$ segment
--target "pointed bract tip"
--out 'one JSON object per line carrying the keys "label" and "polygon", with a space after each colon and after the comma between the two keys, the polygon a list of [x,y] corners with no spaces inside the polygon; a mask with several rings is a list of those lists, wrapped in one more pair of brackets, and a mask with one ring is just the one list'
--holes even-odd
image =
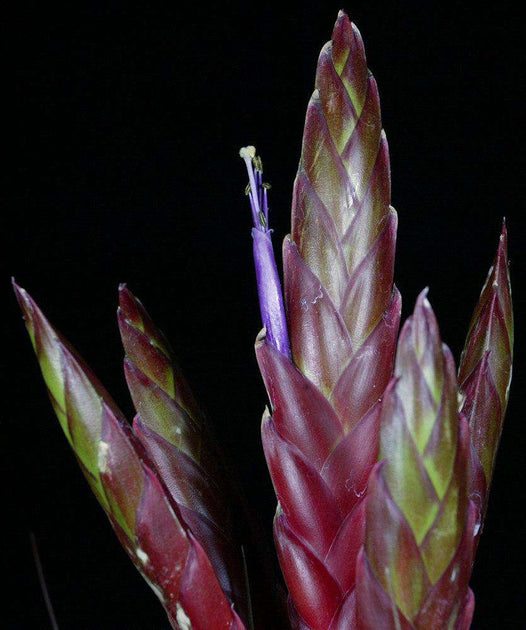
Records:
{"label": "pointed bract tip", "polygon": [[431,306],[427,296],[428,296],[429,292],[429,287],[425,287],[419,294],[416,301],[416,307],[418,307],[431,308]]}
{"label": "pointed bract tip", "polygon": [[12,278],[12,284],[14,292],[20,308],[25,319],[33,319],[35,305],[33,300],[27,291],[15,282],[14,278]]}
{"label": "pointed bract tip", "polygon": [[338,12],[337,19],[337,24],[341,21],[350,22],[349,16],[348,15],[344,9],[340,9]]}
{"label": "pointed bract tip", "polygon": [[499,250],[502,250],[507,256],[507,228],[506,219],[507,218],[503,217],[501,231],[499,238]]}
{"label": "pointed bract tip", "polygon": [[118,315],[122,317],[133,325],[140,324],[141,320],[141,315],[140,311],[142,306],[140,302],[129,289],[126,284],[121,284],[119,287],[119,304]]}
{"label": "pointed bract tip", "polygon": [[17,284],[14,277],[12,277],[11,280],[12,286],[16,296],[18,300],[22,299],[22,295],[27,293],[26,292],[22,287],[21,287]]}
{"label": "pointed bract tip", "polygon": [[119,285],[119,301],[136,301],[136,299],[132,292],[128,287],[127,283],[123,283]]}
{"label": "pointed bract tip", "polygon": [[255,345],[256,349],[264,345],[267,341],[267,331],[265,326],[263,326],[263,327],[259,332],[257,336],[255,341]]}
{"label": "pointed bract tip", "polygon": [[507,236],[507,228],[505,219],[503,219],[498,245],[493,262],[492,266],[489,271],[489,277],[497,276],[508,273],[508,259]]}
{"label": "pointed bract tip", "polygon": [[373,468],[371,472],[373,472],[377,475],[379,475],[386,466],[386,464],[387,464],[385,460],[380,460],[382,461],[377,462]]}
{"label": "pointed bract tip", "polygon": [[355,24],[350,19],[345,10],[339,10],[337,18],[333,30],[330,43],[336,60],[344,63],[350,49],[354,48],[353,42],[361,41],[361,36]]}
{"label": "pointed bract tip", "polygon": [[272,420],[272,416],[270,411],[268,405],[265,405],[264,411],[262,415],[262,424],[265,428]]}
{"label": "pointed bract tip", "polygon": [[142,421],[140,414],[141,413],[136,413],[136,414],[133,418],[132,423],[132,427],[133,431],[139,438],[141,441],[141,435],[146,432],[146,428]]}
{"label": "pointed bract tip", "polygon": [[401,330],[398,345],[398,355],[400,355],[402,349],[413,346],[419,353],[430,344],[434,345],[440,343],[440,337],[437,320],[431,305],[427,297],[429,290],[427,287],[418,295],[413,312],[406,320]]}
{"label": "pointed bract tip", "polygon": [[416,299],[415,306],[412,317],[415,317],[427,319],[430,315],[434,318],[433,308],[431,307],[431,303],[428,298],[429,292],[429,287],[425,287],[427,288],[421,290]]}
{"label": "pointed bract tip", "polygon": [[11,279],[12,288],[19,303],[22,298],[22,293],[23,289],[17,284],[14,278],[13,276]]}
{"label": "pointed bract tip", "polygon": [[118,304],[117,315],[119,319],[126,318],[126,312],[127,310],[125,306],[129,299],[129,295],[130,291],[127,287],[126,283],[120,283],[118,287]]}
{"label": "pointed bract tip", "polygon": [[416,300],[413,317],[422,319],[428,321],[428,327],[430,324],[438,336],[438,323],[434,311],[428,298],[429,290],[428,286],[421,291]]}
{"label": "pointed bract tip", "polygon": [[430,302],[428,298],[429,291],[429,287],[425,287],[420,293],[417,298],[413,314],[413,317],[427,319],[431,316],[434,320],[434,313]]}
{"label": "pointed bract tip", "polygon": [[382,395],[382,400],[384,400],[395,390],[397,385],[401,378],[401,376],[400,375],[396,375],[391,378],[388,383]]}
{"label": "pointed bract tip", "polygon": [[[311,103],[316,103],[321,101],[320,91],[319,88],[316,87],[313,91],[313,92],[311,96]],[[331,43],[327,44],[330,45],[330,44]]]}

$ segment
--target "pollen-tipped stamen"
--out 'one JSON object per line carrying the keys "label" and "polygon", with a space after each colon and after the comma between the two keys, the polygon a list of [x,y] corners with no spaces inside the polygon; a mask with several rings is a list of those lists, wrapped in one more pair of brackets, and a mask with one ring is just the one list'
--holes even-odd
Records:
{"label": "pollen-tipped stamen", "polygon": [[283,296],[274,254],[271,237],[272,231],[269,227],[268,214],[268,184],[264,183],[262,177],[263,171],[261,159],[256,153],[255,147],[249,146],[240,149],[240,155],[246,164],[249,180],[247,191],[251,206],[253,225],[252,233],[253,241],[253,252],[256,272],[258,293],[262,322],[265,327],[268,341],[283,354],[290,358],[290,345],[283,301]]}

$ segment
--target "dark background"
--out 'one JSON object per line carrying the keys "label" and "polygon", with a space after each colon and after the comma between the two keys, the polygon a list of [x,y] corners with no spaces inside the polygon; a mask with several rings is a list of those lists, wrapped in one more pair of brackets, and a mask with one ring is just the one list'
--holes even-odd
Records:
{"label": "dark background", "polygon": [[[167,627],[161,607],[123,553],[83,479],[52,412],[8,281],[11,275],[34,295],[51,320],[81,352],[130,418],[132,410],[122,374],[122,353],[115,316],[118,282],[127,281],[171,341],[270,536],[274,500],[259,443],[259,423],[266,399],[253,354],[253,342],[260,325],[251,258],[250,217],[244,190],[246,178],[238,147],[254,143],[265,160],[276,246],[288,230],[292,184],[299,155],[305,108],[312,89],[318,51],[330,35],[339,5],[329,2],[250,3],[198,2],[176,8],[174,2],[110,3],[14,3],[5,26],[6,93],[5,138],[11,184],[2,191],[6,266],[1,278],[8,352],[5,356],[2,475],[5,574],[9,583],[1,623],[10,628],[49,628],[30,548],[29,531],[35,534],[58,622],[62,629],[142,630]],[[469,319],[497,244],[502,215],[508,218],[517,325],[516,355],[522,350],[525,303],[519,287],[524,285],[524,37],[518,13],[507,2],[470,8],[463,3],[354,1],[345,7],[364,35],[369,65],[379,82],[384,124],[391,147],[394,204],[400,215],[396,277],[407,316],[420,289],[428,285],[443,337],[458,358]],[[517,362],[488,516],[472,582],[477,601],[474,629],[524,628],[524,575],[524,372]]]}

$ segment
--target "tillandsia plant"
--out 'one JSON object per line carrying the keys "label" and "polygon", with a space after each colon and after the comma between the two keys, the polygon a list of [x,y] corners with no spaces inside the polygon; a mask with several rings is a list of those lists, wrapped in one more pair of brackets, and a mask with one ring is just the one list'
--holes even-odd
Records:
{"label": "tillandsia plant", "polygon": [[390,205],[390,170],[386,137],[382,129],[377,85],[367,67],[361,35],[345,14],[340,11],[331,40],[320,52],[314,92],[308,106],[300,164],[294,187],[291,234],[284,241],[284,306],[271,254],[266,190],[262,185],[261,162],[252,146],[240,150],[249,170],[249,192],[254,224],[254,251],[263,328],[256,342],[256,354],[272,407],[263,414],[262,441],[278,501],[273,529],[279,558],[289,593],[290,618],[294,627],[313,630],[357,628],[378,629],[417,629],[469,628],[475,602],[468,585],[487,504],[487,495],[510,387],[513,329],[505,225],[502,230],[498,251],[471,322],[458,376],[450,351],[440,340],[437,323],[424,291],[397,340],[402,300],[392,281],[397,215]]}
{"label": "tillandsia plant", "polygon": [[[386,629],[467,629],[475,609],[469,579],[488,504],[488,493],[507,402],[511,371],[513,327],[505,225],[502,230],[496,257],[473,315],[458,372],[449,349],[443,343],[425,290],[399,335],[401,296],[393,282],[397,215],[390,205],[390,167],[386,137],[382,129],[377,85],[367,66],[360,33],[341,11],[330,42],[320,52],[314,92],[308,106],[300,164],[294,187],[291,234],[284,241],[284,294],[275,260],[269,222],[268,185],[264,183],[262,162],[251,145],[240,152],[248,171],[255,267],[263,328],[256,341],[256,355],[271,403],[263,414],[262,443],[278,501],[273,529],[278,557],[288,591],[289,627],[305,630]],[[14,286],[54,409],[84,474],[128,555],[162,602],[172,628],[199,630],[281,628],[279,591],[271,600],[257,591],[273,588],[254,577],[258,570],[244,556],[250,543],[231,507],[241,499],[225,473],[218,447],[165,339],[128,287],[120,286],[118,320],[125,353],[125,375],[137,414],[131,425],[77,353],[51,325],[28,293]]]}

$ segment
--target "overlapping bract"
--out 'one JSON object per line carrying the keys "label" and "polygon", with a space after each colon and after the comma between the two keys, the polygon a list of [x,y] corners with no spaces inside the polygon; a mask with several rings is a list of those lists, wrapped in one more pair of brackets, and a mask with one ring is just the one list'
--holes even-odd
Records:
{"label": "overlapping bract", "polygon": [[234,608],[240,606],[241,595],[233,585],[236,574],[223,565],[215,552],[218,536],[209,532],[224,521],[214,491],[217,485],[208,486],[211,457],[201,461],[198,454],[204,441],[202,427],[197,422],[192,399],[185,384],[174,369],[165,343],[138,302],[127,289],[121,288],[121,330],[127,353],[127,379],[139,414],[132,429],[108,394],[76,353],[52,327],[27,292],[14,285],[55,412],[88,482],[108,517],[121,543],[138,569],[160,599],[174,628],[209,630],[242,630],[246,627]]}
{"label": "overlapping bract", "polygon": [[395,377],[385,393],[382,405],[379,458],[381,462],[372,473],[367,494],[365,548],[357,563],[357,610],[358,628],[438,630],[444,628],[469,629],[474,600],[468,589],[472,563],[476,509],[469,502],[470,448],[467,422],[457,411],[458,388],[454,361],[448,348],[441,344],[436,320],[424,292],[418,299],[413,316],[404,324],[398,344]]}
{"label": "overlapping bract", "polygon": [[[291,234],[284,242],[285,304],[291,352],[263,330],[256,341],[256,353],[271,403],[263,418],[262,435],[265,453],[279,503],[274,524],[276,546],[289,594],[290,621],[299,630],[468,630],[475,601],[469,587],[471,568],[482,526],[510,385],[513,342],[513,324],[505,229],[471,323],[457,378],[451,353],[440,341],[437,324],[424,291],[400,334],[394,363],[401,297],[392,283],[397,214],[390,206],[389,156],[381,124],[377,85],[368,71],[360,35],[344,13],[339,14],[331,40],[320,53],[315,90],[308,107],[300,166],[295,183]],[[174,363],[168,346],[140,303],[123,285],[120,289],[119,325],[126,354],[124,370],[137,413],[132,428],[82,361],[47,321],[28,294],[14,285],[54,408],[86,477],[127,552],[160,599],[174,628],[244,630],[249,618],[242,563],[215,448],[194,399]],[[274,264],[269,235],[265,253],[261,266]],[[279,277],[272,266],[272,294],[278,293]],[[270,628],[280,625],[272,610]],[[261,311],[273,317],[267,303]],[[270,291],[259,291],[263,302]]]}
{"label": "overlapping bract", "polygon": [[142,305],[125,286],[120,285],[118,319],[123,344],[126,354],[124,365],[127,383],[137,412],[133,428],[162,477],[185,522],[203,546],[212,564],[224,592],[236,605],[237,610],[244,610],[245,600],[243,566],[239,545],[234,543],[229,502],[232,497],[226,491],[226,476],[220,465],[220,457],[208,431],[196,402],[173,358],[167,342],[156,328]]}
{"label": "overlapping bract", "polygon": [[272,415],[266,414],[263,423],[263,444],[279,503],[275,521],[275,537],[282,568],[299,620],[311,629],[348,628],[354,611],[355,559],[364,537],[364,498],[370,470],[377,460],[379,400],[391,376],[400,314],[400,296],[392,284],[397,213],[390,207],[390,182],[387,143],[381,127],[378,93],[375,81],[367,69],[361,36],[342,11],[335,25],[332,41],[323,48],[318,64],[316,88],[308,107],[300,166],[294,188],[291,235],[284,242],[285,297],[292,352],[292,362],[260,336],[255,348],[272,405]]}
{"label": "overlapping bract", "polygon": [[339,13],[331,41],[321,50],[315,90],[308,107],[300,166],[294,188],[291,235],[284,242],[285,300],[293,360],[280,353],[261,332],[255,350],[273,409],[263,415],[263,445],[278,500],[274,529],[279,558],[290,595],[290,615],[293,626],[304,630],[469,628],[475,601],[468,585],[481,526],[510,384],[513,331],[505,230],[471,324],[457,382],[452,354],[440,342],[437,323],[423,293],[399,340],[395,381],[391,381],[400,313],[400,297],[392,282],[397,213],[391,208],[388,147],[381,126],[377,87],[367,68],[361,38],[344,13]]}
{"label": "overlapping bract", "polygon": [[478,509],[478,537],[480,535],[487,506],[490,483],[506,410],[512,369],[513,337],[513,317],[507,253],[507,234],[505,224],[503,226],[496,255],[473,315],[460,363],[458,375],[462,402],[461,409],[469,423],[473,454],[472,461],[472,477],[470,494]]}

